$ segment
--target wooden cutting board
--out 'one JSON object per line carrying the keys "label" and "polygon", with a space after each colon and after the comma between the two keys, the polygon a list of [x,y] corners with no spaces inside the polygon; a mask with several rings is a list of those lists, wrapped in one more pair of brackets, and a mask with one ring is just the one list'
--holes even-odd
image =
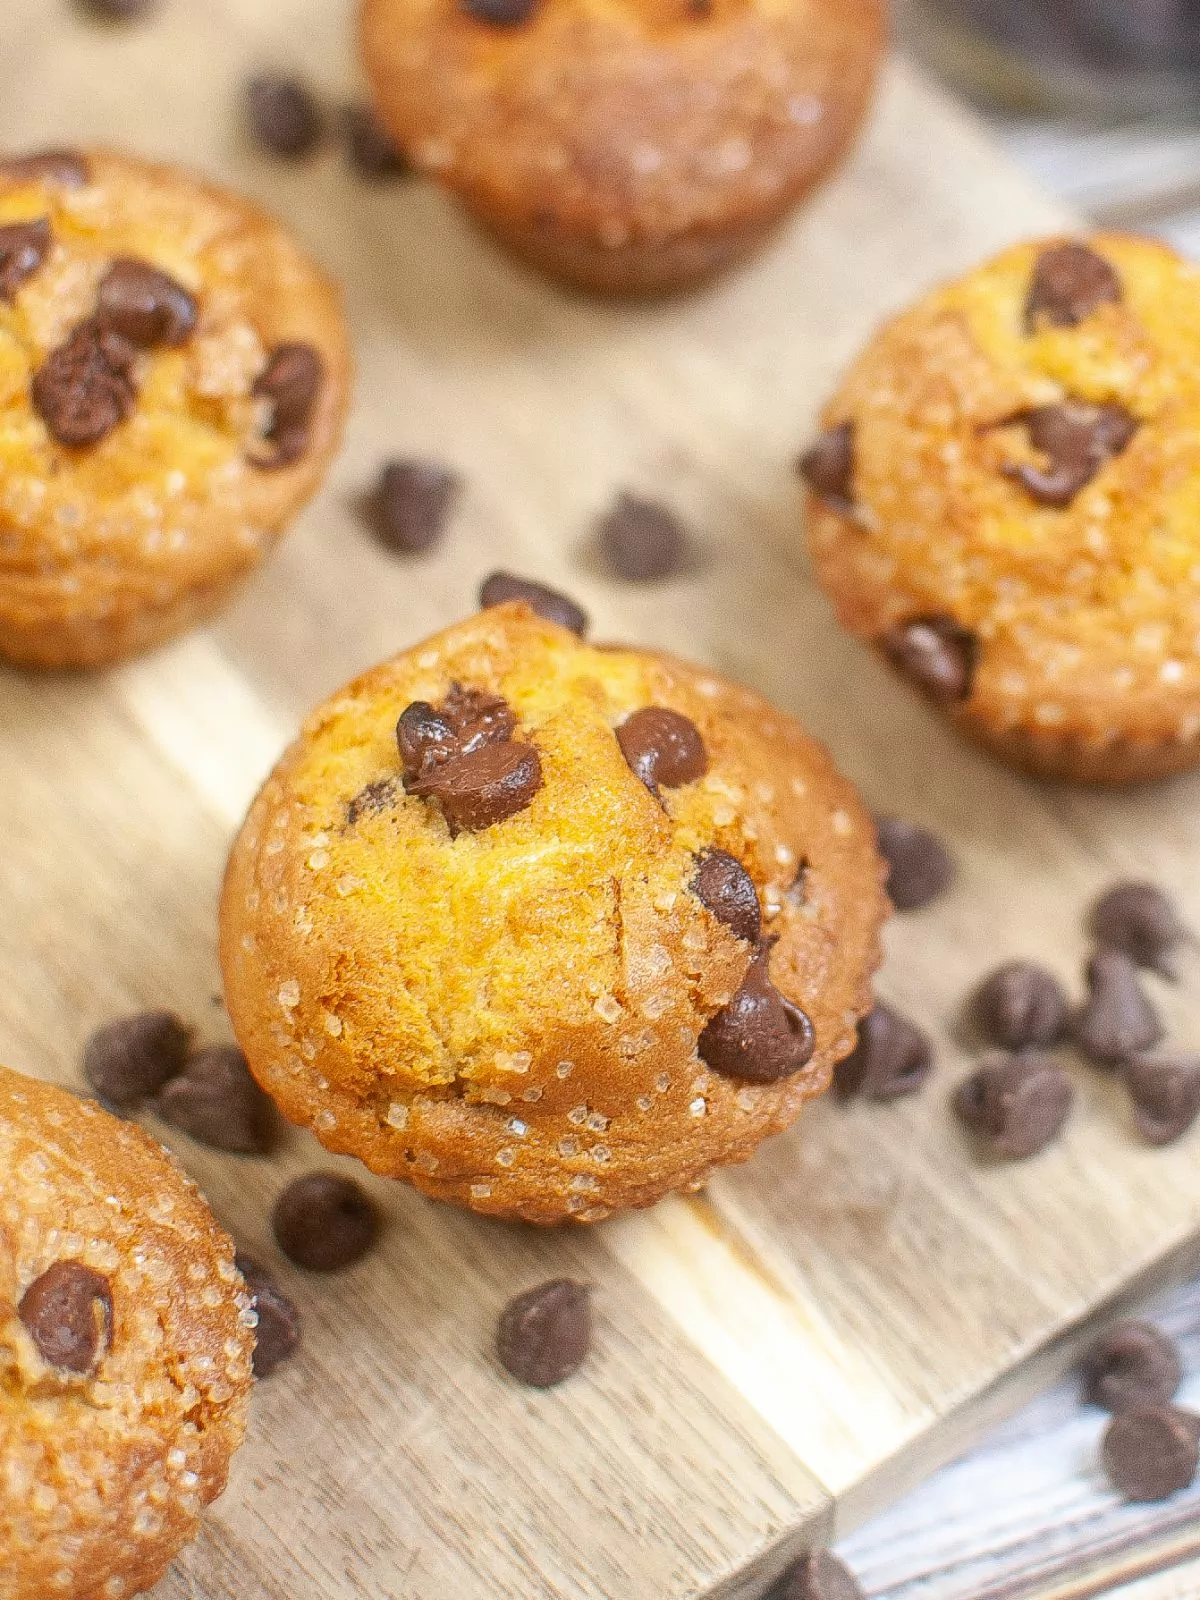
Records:
{"label": "wooden cutting board", "polygon": [[[0,674],[0,1060],[73,1081],[84,1037],[106,1017],[147,1004],[173,1006],[223,1037],[214,940],[217,885],[232,829],[304,709],[355,671],[470,610],[480,577],[499,563],[564,586],[589,605],[598,631],[675,649],[753,684],[809,723],[876,805],[922,818],[949,836],[962,863],[958,887],[936,908],[893,925],[882,989],[938,1035],[939,1071],[920,1098],[888,1108],[825,1105],[704,1194],[589,1230],[543,1233],[464,1216],[385,1183],[372,1184],[389,1222],[379,1253],[338,1279],[310,1280],[277,1261],[265,1219],[287,1176],[326,1158],[298,1133],[272,1161],[227,1159],[167,1135],[241,1243],[278,1265],[306,1318],[304,1353],[262,1388],[229,1491],[160,1590],[161,1600],[485,1600],[673,1600],[751,1597],[798,1551],[848,1527],[968,1441],[1064,1363],[1096,1310],[1192,1264],[1200,1223],[1197,1140],[1157,1153],[1139,1146],[1114,1086],[1080,1070],[1080,1105],[1065,1143],[1017,1169],[977,1166],[947,1112],[949,1089],[967,1068],[955,1021],[964,989],[1002,956],[1038,956],[1077,981],[1084,903],[1114,873],[1145,872],[1178,886],[1200,926],[1200,785],[1189,779],[1130,796],[1090,795],[1028,782],[969,750],[834,625],[804,559],[792,460],[838,370],[883,312],[1012,238],[1062,222],[954,110],[902,65],[892,69],[859,157],[754,267],[697,299],[635,310],[570,299],[507,262],[424,182],[377,190],[348,178],[336,154],[296,171],[258,159],[240,137],[235,96],[247,70],[262,63],[302,67],[336,99],[353,89],[348,5],[342,0],[166,0],[154,23],[122,31],[86,27],[66,4],[8,0],[0,25],[0,146],[104,139],[201,166],[273,204],[345,285],[360,376],[346,447],[328,488],[217,629],[102,677]],[[497,1309],[514,1292],[558,1272],[594,1282],[600,1320],[595,1356],[576,1380],[544,1395],[510,1385],[489,1354]],[[358,526],[353,502],[386,453],[436,453],[467,473],[467,496],[442,551],[407,565],[380,553]],[[594,516],[625,485],[662,495],[691,519],[703,548],[697,572],[660,588],[621,588],[595,567],[588,539]],[[1200,1037],[1200,963],[1165,1005],[1178,1038]]]}

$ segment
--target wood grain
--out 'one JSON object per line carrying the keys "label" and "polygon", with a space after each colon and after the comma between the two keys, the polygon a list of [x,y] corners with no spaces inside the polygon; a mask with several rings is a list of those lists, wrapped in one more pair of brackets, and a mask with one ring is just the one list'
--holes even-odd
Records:
{"label": "wood grain", "polygon": [[[243,75],[260,62],[303,66],[333,99],[353,92],[343,0],[226,0],[170,5],[142,31],[88,30],[37,0],[10,0],[2,24],[0,143],[106,140],[203,165],[279,209],[344,283],[361,368],[358,400],[332,484],[216,630],[98,679],[0,677],[1,1058],[28,1071],[70,1077],[89,1029],[123,1008],[170,1003],[219,1031],[213,904],[229,833],[302,710],[354,671],[469,609],[481,575],[499,563],[566,585],[590,606],[600,632],[652,642],[709,661],[802,715],[876,803],[924,817],[948,833],[963,863],[959,886],[939,908],[894,927],[884,989],[937,1031],[942,1069],[921,1100],[886,1110],[825,1108],[705,1195],[582,1234],[540,1235],[446,1212],[397,1187],[374,1186],[390,1220],[381,1254],[330,1284],[289,1278],[309,1330],[302,1359],[263,1388],[231,1489],[162,1589],[163,1600],[531,1597],[749,1600],[792,1553],[898,1493],[1058,1363],[1096,1306],[1191,1247],[1200,1219],[1195,1143],[1160,1154],[1138,1148],[1110,1086],[1080,1077],[1081,1109],[1064,1146],[1021,1170],[979,1169],[946,1116],[947,1088],[967,1066],[954,1021],[963,988],[1000,955],[1041,955],[1071,978],[1082,954],[1079,914],[1090,892],[1115,870],[1137,869],[1185,883],[1198,922],[1196,783],[1114,800],[1037,787],[968,751],[834,627],[802,555],[792,460],[835,373],[881,314],[1012,237],[1062,221],[954,110],[900,66],[891,73],[863,150],[851,166],[751,269],[695,300],[648,309],[603,308],[562,296],[506,261],[424,184],[379,190],[351,183],[333,153],[299,172],[262,163],[243,146],[234,110]],[[596,1360],[563,1391],[533,1396],[505,1383],[488,1354],[496,1309],[516,1289],[562,1271],[596,1283],[601,1322]],[[445,549],[416,564],[390,561],[362,535],[353,502],[386,454],[432,452],[463,467],[470,490]],[[662,589],[624,589],[596,570],[589,535],[594,516],[625,485],[662,494],[693,520],[702,548],[696,572]],[[316,1150],[297,1134],[272,1162],[235,1162],[174,1141],[242,1242],[266,1255],[269,1198]],[[1197,1027],[1187,984],[1169,998],[1176,1031]]]}

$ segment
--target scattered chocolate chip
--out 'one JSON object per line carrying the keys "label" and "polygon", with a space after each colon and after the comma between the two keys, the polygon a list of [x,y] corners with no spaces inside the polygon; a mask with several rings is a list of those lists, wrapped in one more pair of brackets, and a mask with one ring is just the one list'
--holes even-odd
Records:
{"label": "scattered chocolate chip", "polygon": [[885,1102],[914,1093],[921,1088],[933,1065],[933,1048],[930,1040],[915,1024],[885,1003],[879,1002],[859,1023],[855,1050],[835,1067],[834,1087],[837,1098],[846,1101],[857,1096],[870,1101]]}
{"label": "scattered chocolate chip", "polygon": [[592,1336],[591,1292],[587,1286],[564,1278],[543,1283],[513,1298],[503,1309],[498,1323],[497,1351],[504,1368],[519,1381],[536,1388],[549,1388],[562,1382],[577,1371],[588,1354]]}
{"label": "scattered chocolate chip", "polygon": [[1181,1138],[1191,1127],[1200,1113],[1200,1056],[1179,1054],[1138,1054],[1122,1068],[1123,1080],[1132,1100],[1136,1124],[1143,1138],[1152,1145],[1165,1146]]}
{"label": "scattered chocolate chip", "polygon": [[498,26],[516,26],[525,23],[534,13],[538,0],[461,0],[463,10],[478,20]]}
{"label": "scattered chocolate chip", "polygon": [[1178,1348],[1170,1338],[1154,1325],[1140,1321],[1123,1321],[1107,1329],[1092,1345],[1083,1360],[1084,1396],[1087,1401],[1116,1413],[1128,1407],[1165,1404],[1173,1398],[1182,1380],[1183,1370]]}
{"label": "scattered chocolate chip", "polygon": [[979,642],[976,635],[947,615],[928,615],[911,619],[888,630],[881,639],[882,648],[894,666],[935,702],[949,705],[969,698],[979,653]]}
{"label": "scattered chocolate chip", "polygon": [[887,891],[894,907],[901,913],[920,909],[936,900],[952,883],[955,873],[954,861],[946,847],[933,832],[899,817],[879,816],[876,821],[879,848],[887,864]]}
{"label": "scattered chocolate chip", "polygon": [[296,1264],[312,1272],[334,1272],[349,1266],[364,1256],[374,1243],[379,1230],[379,1218],[371,1199],[357,1183],[334,1173],[313,1172],[291,1182],[277,1198],[272,1217],[274,1235],[282,1251]]}
{"label": "scattered chocolate chip", "polygon": [[324,381],[325,370],[322,356],[313,346],[302,342],[287,342],[274,347],[253,387],[254,395],[270,402],[273,411],[264,436],[275,446],[270,456],[256,460],[255,464],[267,468],[289,466],[300,458],[308,448],[312,418]]}
{"label": "scattered chocolate chip", "polygon": [[258,1319],[255,1332],[256,1340],[253,1356],[253,1370],[256,1378],[263,1379],[272,1373],[295,1353],[301,1341],[301,1324],[298,1310],[270,1272],[258,1262],[239,1253],[235,1262],[244,1280]]}
{"label": "scattered chocolate chip", "polygon": [[29,1285],[22,1297],[17,1312],[43,1360],[50,1366],[81,1375],[91,1372],[112,1346],[113,1307],[110,1283],[103,1275],[77,1261],[57,1261]]}
{"label": "scattered chocolate chip", "polygon": [[381,182],[410,176],[412,169],[402,150],[383,126],[369,106],[358,104],[345,107],[342,114],[342,130],[350,166],[358,175],[372,182]]}
{"label": "scattered chocolate chip", "polygon": [[426,767],[420,777],[407,786],[413,795],[438,801],[452,837],[463,831],[477,832],[511,818],[528,807],[543,784],[539,752],[532,745],[506,740],[452,755],[446,760]]}
{"label": "scattered chocolate chip", "polygon": [[1191,1484],[1195,1477],[1200,1456],[1200,1417],[1171,1405],[1132,1406],[1119,1412],[1109,1424],[1102,1442],[1102,1461],[1112,1485],[1129,1502],[1161,1502]]}
{"label": "scattered chocolate chip", "polygon": [[0,226],[0,301],[11,302],[22,285],[38,271],[49,253],[52,242],[51,230],[48,218],[43,218]]}
{"label": "scattered chocolate chip", "polygon": [[1137,431],[1137,422],[1125,409],[1114,405],[1094,405],[1074,400],[1039,408],[1021,414],[1033,447],[1048,457],[1049,465],[1045,469],[1025,463],[1004,466],[1005,475],[1019,482],[1036,502],[1058,510],[1070,504],[1106,463],[1124,451]]}
{"label": "scattered chocolate chip", "polygon": [[486,608],[512,601],[524,601],[539,616],[581,637],[586,633],[588,626],[588,615],[570,598],[547,586],[503,571],[491,573],[481,586],[479,597],[480,607]]}
{"label": "scattered chocolate chip", "polygon": [[119,1018],[99,1028],[86,1043],[83,1059],[84,1078],[102,1100],[123,1111],[159,1091],[168,1080],[183,1069],[190,1043],[190,1031],[172,1011],[156,1010]]}
{"label": "scattered chocolate chip", "polygon": [[136,350],[126,339],[93,319],[79,325],[62,346],[53,351],[34,375],[31,390],[33,405],[54,439],[66,446],[80,447],[97,444],[131,414],[137,397],[133,373]]}
{"label": "scattered chocolate chip", "polygon": [[1000,967],[982,982],[973,995],[969,1007],[972,1019],[986,1041],[1014,1051],[1052,1046],[1061,1039],[1067,1028],[1070,1012],[1068,999],[1057,979],[1046,969],[1032,962],[1013,962]]}
{"label": "scattered chocolate chip", "polygon": [[831,508],[845,515],[851,515],[855,509],[853,483],[855,464],[855,432],[853,423],[846,422],[821,434],[798,462],[798,472],[813,493]]}
{"label": "scattered chocolate chip", "polygon": [[599,548],[604,561],[615,576],[632,583],[662,580],[679,572],[686,562],[690,540],[686,527],[678,515],[667,506],[623,491],[598,525]]}
{"label": "scattered chocolate chip", "polygon": [[1081,323],[1103,304],[1120,304],[1122,297],[1121,282],[1111,264],[1087,246],[1077,241],[1070,241],[1046,248],[1037,261],[1025,308],[1026,330],[1032,334],[1042,326],[1073,327]]}
{"label": "scattered chocolate chip", "polygon": [[117,258],[99,285],[96,316],[106,326],[141,348],[182,344],[195,329],[198,307],[193,296],[172,277],[145,262],[134,258]]}
{"label": "scattered chocolate chip", "polygon": [[841,1560],[828,1551],[816,1551],[805,1556],[788,1568],[763,1600],[864,1600],[863,1590],[854,1576]]}
{"label": "scattered chocolate chip", "polygon": [[735,857],[719,849],[710,849],[700,857],[698,871],[691,885],[693,893],[712,914],[738,937],[757,946],[761,932],[761,909],[756,888],[748,872]]}
{"label": "scattered chocolate chip", "polygon": [[1118,1066],[1157,1044],[1163,1035],[1162,1024],[1155,1009],[1142,990],[1134,963],[1123,951],[1102,949],[1091,958],[1087,970],[1089,996],[1073,1020],[1072,1035],[1080,1051],[1095,1064],[1102,1066]]}
{"label": "scattered chocolate chip", "polygon": [[391,552],[406,555],[419,554],[433,547],[441,537],[461,486],[461,477],[437,461],[411,459],[391,461],[383,468],[377,487],[366,501],[369,522],[379,542]]}
{"label": "scattered chocolate chip", "polygon": [[215,1045],[200,1051],[189,1060],[181,1073],[170,1079],[157,1098],[154,1108],[164,1120],[210,1148],[241,1154],[265,1154],[271,1148],[275,1127],[272,1103],[252,1077],[243,1052],[234,1045]]}
{"label": "scattered chocolate chip", "polygon": [[512,708],[504,698],[487,690],[465,687],[455,681],[439,707],[421,700],[411,703],[400,716],[396,730],[406,789],[410,790],[428,770],[456,755],[469,754],[487,744],[509,741],[517,724]]}
{"label": "scattered chocolate chip", "polygon": [[999,1159],[1020,1160],[1040,1152],[1060,1133],[1073,1103],[1073,1088],[1066,1072],[1046,1057],[1028,1053],[1011,1056],[996,1055],[986,1058],[980,1068],[957,1089],[954,1107],[964,1124],[977,1136],[986,1153]]}
{"label": "scattered chocolate chip", "polygon": [[387,809],[397,801],[399,786],[394,778],[387,777],[372,781],[352,798],[347,807],[347,824],[352,827],[364,816],[374,814]]}
{"label": "scattered chocolate chip", "polygon": [[126,22],[136,20],[148,15],[155,7],[157,0],[77,0],[81,10],[100,20],[118,22]]}
{"label": "scattered chocolate chip", "polygon": [[1163,890],[1151,883],[1125,882],[1113,886],[1100,897],[1091,913],[1090,926],[1098,945],[1125,951],[1138,966],[1150,969],[1173,981],[1178,977],[1174,956],[1181,945],[1191,942],[1192,935],[1182,922],[1174,904]]}
{"label": "scattered chocolate chip", "polygon": [[280,73],[265,73],[252,78],[247,87],[246,100],[250,131],[259,145],[269,154],[286,159],[297,160],[311,155],[324,135],[324,121],[318,101],[309,87],[300,78]]}
{"label": "scattered chocolate chip", "polygon": [[688,718],[668,708],[653,706],[634,711],[617,729],[616,735],[621,751],[634,775],[656,796],[660,787],[675,787],[698,780],[707,773],[707,754],[700,732]]}
{"label": "scattered chocolate chip", "polygon": [[711,1018],[699,1037],[698,1053],[710,1068],[727,1076],[760,1083],[774,1082],[798,1073],[810,1062],[815,1046],[815,1034],[809,1017],[774,986],[769,977],[769,943],[762,943],[753,958],[742,985],[729,1004]]}
{"label": "scattered chocolate chip", "polygon": [[44,151],[20,157],[0,157],[0,178],[19,183],[47,182],[56,184],[64,188],[83,188],[91,183],[91,172],[87,159],[77,152],[65,149]]}

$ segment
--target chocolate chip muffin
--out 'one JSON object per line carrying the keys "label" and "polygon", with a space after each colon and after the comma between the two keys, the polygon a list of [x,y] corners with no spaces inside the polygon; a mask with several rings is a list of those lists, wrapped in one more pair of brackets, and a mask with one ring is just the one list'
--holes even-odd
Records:
{"label": "chocolate chip muffin", "polygon": [[884,327],[852,369],[823,415],[824,431],[801,465],[809,485],[808,534],[817,570],[843,624],[865,639],[963,729],[1005,758],[1036,771],[1099,784],[1126,783],[1192,767],[1200,757],[1200,427],[1200,272],[1162,244],[1118,234],[1025,243],[934,293]]}
{"label": "chocolate chip muffin", "polygon": [[216,1225],[202,1198],[167,1154],[145,1134],[87,1100],[0,1068],[0,1462],[0,1588],[17,1600],[63,1594],[74,1600],[118,1600],[152,1587],[178,1549],[196,1533],[200,1512],[225,1486],[229,1459],[243,1438],[251,1379],[254,1315],[228,1239]]}
{"label": "chocolate chip muffin", "polygon": [[370,671],[315,711],[257,798],[232,852],[221,908],[221,950],[229,1013],[254,1073],[292,1121],[311,1127],[323,1143],[441,1199],[534,1222],[590,1221],[703,1183],[716,1165],[743,1160],[825,1088],[867,1005],[885,904],[872,824],[852,789],[798,725],[751,693],[678,661],[633,650],[598,649],[519,602],[498,605]]}
{"label": "chocolate chip muffin", "polygon": [[535,265],[590,290],[631,294],[667,291],[710,276],[744,255],[845,155],[867,107],[885,39],[881,0],[625,0],[615,7],[577,0],[364,0],[361,47],[381,118],[416,165],[434,174],[499,238]]}
{"label": "chocolate chip muffin", "polygon": [[335,289],[279,226],[248,203],[178,171],[107,152],[61,152],[0,160],[0,393],[6,416],[0,449],[0,654],[20,663],[51,667],[96,665],[148,647],[206,616],[253,565],[317,488],[338,440],[350,376],[347,337]]}

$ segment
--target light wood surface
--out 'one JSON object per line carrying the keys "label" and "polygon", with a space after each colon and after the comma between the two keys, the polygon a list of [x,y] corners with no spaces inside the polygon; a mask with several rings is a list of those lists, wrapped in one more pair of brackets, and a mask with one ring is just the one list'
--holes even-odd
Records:
{"label": "light wood surface", "polygon": [[[834,627],[801,553],[792,460],[835,373],[883,312],[1004,242],[1063,220],[954,110],[902,67],[893,70],[858,158],[750,271],[690,302],[637,311],[570,300],[507,263],[424,184],[381,191],[351,183],[333,155],[300,172],[260,162],[240,142],[234,94],[251,64],[300,64],[334,96],[352,85],[343,0],[226,0],[170,5],[144,31],[88,31],[39,0],[10,0],[0,24],[0,144],[105,139],[200,164],[274,204],[344,283],[360,359],[360,393],[333,483],[215,631],[91,681],[0,673],[0,1058],[22,1069],[70,1078],[89,1029],[116,1012],[147,1003],[175,1005],[217,1034],[214,899],[230,831],[303,709],[354,671],[469,609],[481,575],[500,563],[566,586],[591,607],[599,632],[655,643],[709,661],[801,714],[877,804],[922,817],[948,834],[963,864],[958,887],[938,908],[894,926],[882,989],[938,1034],[941,1067],[921,1099],[886,1109],[821,1106],[796,1130],[702,1195],[584,1233],[541,1235],[447,1212],[398,1187],[374,1186],[390,1223],[377,1256],[328,1283],[283,1271],[307,1318],[304,1353],[258,1395],[252,1436],[204,1536],[162,1585],[162,1600],[551,1597],[561,1600],[750,1600],[793,1552],[851,1526],[960,1448],[1063,1364],[1099,1304],[1189,1263],[1200,1223],[1195,1141],[1162,1153],[1139,1148],[1112,1086],[1080,1075],[1080,1108],[1064,1145],[1020,1170],[978,1168],[946,1113],[948,1088],[967,1068],[953,1025],[964,987],[1002,955],[1037,954],[1073,978],[1083,953],[1080,910],[1114,871],[1148,871],[1180,885],[1199,923],[1197,783],[1114,799],[1039,787],[968,750]],[[488,1356],[496,1309],[514,1290],[561,1271],[595,1282],[601,1322],[594,1360],[564,1389],[540,1396],[509,1386]],[[449,541],[434,558],[403,566],[375,550],[356,523],[352,500],[390,452],[433,452],[463,467],[471,485]],[[704,549],[698,572],[660,589],[622,589],[596,571],[587,543],[592,517],[624,485],[660,493],[693,519]],[[277,1160],[236,1162],[171,1139],[241,1241],[270,1258],[266,1209],[284,1179],[320,1154],[297,1134]],[[1197,1024],[1200,970],[1166,1001],[1179,1032]]]}

